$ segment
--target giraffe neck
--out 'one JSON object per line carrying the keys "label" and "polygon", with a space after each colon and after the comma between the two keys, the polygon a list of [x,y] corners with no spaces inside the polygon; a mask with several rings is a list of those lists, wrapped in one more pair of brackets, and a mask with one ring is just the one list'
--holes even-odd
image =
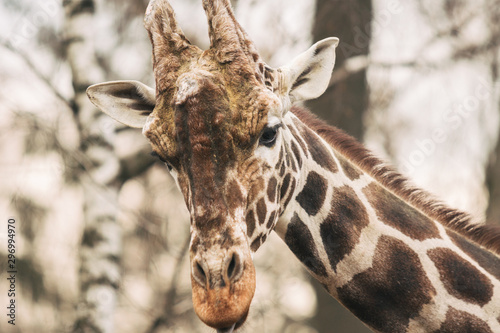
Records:
{"label": "giraffe neck", "polygon": [[307,268],[324,286],[327,291],[370,327],[379,332],[456,332],[470,327],[475,332],[500,332],[500,257],[496,251],[486,249],[467,236],[467,231],[457,232],[466,215],[436,204],[437,209],[450,214],[452,220],[448,225],[437,220],[425,205],[422,198],[412,200],[401,195],[405,190],[398,191],[397,185],[388,186],[376,176],[378,171],[368,172],[343,154],[341,148],[326,142],[324,134],[335,129],[310,124],[304,111],[293,110],[284,119],[289,132],[285,140],[298,166],[295,191],[275,230]]}

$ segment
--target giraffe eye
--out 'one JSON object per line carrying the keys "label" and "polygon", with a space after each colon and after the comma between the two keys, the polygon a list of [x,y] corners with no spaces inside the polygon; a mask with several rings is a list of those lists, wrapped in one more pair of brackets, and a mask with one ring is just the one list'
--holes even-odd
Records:
{"label": "giraffe eye", "polygon": [[267,147],[271,147],[275,144],[279,127],[281,127],[281,125],[280,124],[272,127],[266,127],[263,131],[259,140],[259,144]]}

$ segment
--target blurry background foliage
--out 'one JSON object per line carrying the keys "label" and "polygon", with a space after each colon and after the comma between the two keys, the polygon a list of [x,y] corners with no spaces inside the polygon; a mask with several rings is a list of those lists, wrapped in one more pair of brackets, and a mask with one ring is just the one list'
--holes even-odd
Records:
{"label": "blurry background foliage", "polygon": [[[0,322],[0,332],[210,332],[196,317],[192,308],[188,258],[189,222],[184,203],[164,166],[149,156],[149,145],[138,130],[127,129],[96,111],[85,97],[86,86],[107,80],[134,79],[153,85],[150,44],[142,24],[147,0],[0,0],[0,184],[0,237],[1,277],[6,269],[7,217],[17,220],[17,320],[14,328],[3,318]],[[280,66],[321,38],[336,36],[342,40],[337,52],[337,62],[329,89],[322,97],[307,104],[321,117],[352,134],[415,181],[451,205],[471,212],[479,222],[500,223],[499,67],[500,5],[497,0],[295,0],[233,0],[237,16],[271,66]],[[345,311],[313,281],[279,238],[274,236],[256,253],[257,289],[249,319],[241,332],[369,332],[361,323]],[[206,20],[199,0],[171,0],[182,27],[192,42],[206,48],[208,43]],[[0,278],[0,304],[7,304],[7,279]]]}

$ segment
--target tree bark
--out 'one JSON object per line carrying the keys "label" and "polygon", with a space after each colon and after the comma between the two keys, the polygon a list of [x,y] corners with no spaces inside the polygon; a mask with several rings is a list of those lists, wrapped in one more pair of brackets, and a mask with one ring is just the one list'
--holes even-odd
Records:
{"label": "tree bark", "polygon": [[94,35],[91,27],[95,26],[93,19],[97,4],[92,0],[69,0],[63,2],[65,13],[65,27],[66,54],[72,73],[72,81],[75,94],[73,111],[75,120],[79,127],[81,143],[80,148],[88,157],[91,162],[90,168],[82,171],[79,176],[82,185],[84,201],[84,228],[80,248],[80,298],[77,310],[77,317],[72,332],[114,332],[113,320],[120,277],[121,229],[116,220],[118,191],[121,185],[119,180],[120,170],[120,163],[114,152],[113,143],[114,126],[89,102],[85,91],[89,85],[103,81],[104,75],[97,62],[93,42]]}
{"label": "tree bark", "polygon": [[[337,51],[336,63],[335,68],[340,68],[348,58],[368,54],[371,35],[372,5],[371,0],[354,0],[350,1],[336,0],[317,0],[316,11],[316,17],[313,29],[313,37],[314,41],[333,36],[339,37],[340,41]],[[368,105],[368,87],[366,77],[366,70],[362,70],[333,85],[318,99],[308,102],[308,107],[323,119],[331,124],[341,128],[359,140],[362,140],[364,131],[363,126],[363,115]]]}
{"label": "tree bark", "polygon": [[486,219],[487,223],[500,225],[500,160],[500,139],[499,137],[495,151],[492,153],[487,170],[486,176],[486,184],[488,188],[489,192],[489,203],[488,208],[486,214]]}
{"label": "tree bark", "polygon": [[[500,225],[500,134],[499,134],[494,151],[491,153],[488,165],[486,171],[486,184],[489,193],[488,206],[486,213],[486,222],[492,224]],[[488,4],[491,9],[489,12],[490,28],[492,31],[492,43],[490,44],[496,45],[493,52],[491,68],[492,82],[498,82],[500,75],[500,49],[498,46],[500,42],[500,29],[498,26],[498,20],[500,17],[500,10],[494,1],[490,1]],[[500,113],[500,104],[496,107]]]}

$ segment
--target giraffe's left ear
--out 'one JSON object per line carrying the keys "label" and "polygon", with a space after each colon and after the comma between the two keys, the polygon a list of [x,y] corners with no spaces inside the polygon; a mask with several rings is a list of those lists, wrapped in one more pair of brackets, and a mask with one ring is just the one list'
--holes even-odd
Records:
{"label": "giraffe's left ear", "polygon": [[281,84],[283,88],[282,92],[287,92],[292,103],[316,98],[323,94],[327,88],[330,81],[335,61],[335,50],[339,42],[338,38],[332,37],[320,41],[315,44],[305,52],[298,56],[289,64],[280,68],[280,70],[283,74]]}

